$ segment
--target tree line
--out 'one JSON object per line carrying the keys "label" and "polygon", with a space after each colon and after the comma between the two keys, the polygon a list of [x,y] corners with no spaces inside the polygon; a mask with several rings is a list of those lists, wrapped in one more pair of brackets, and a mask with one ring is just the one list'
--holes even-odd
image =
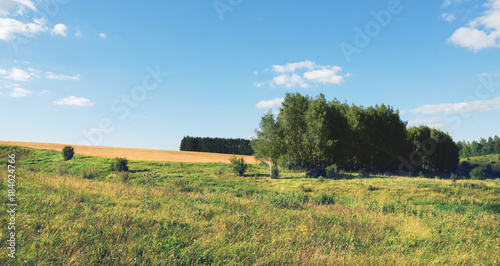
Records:
{"label": "tree line", "polygon": [[493,154],[500,154],[500,137],[496,136],[494,138],[490,136],[487,140],[481,137],[480,141],[474,141],[470,142],[460,141],[457,144],[460,150],[458,155],[463,158],[478,156]]}
{"label": "tree line", "polygon": [[270,166],[277,164],[287,168],[304,169],[314,176],[322,175],[327,167],[335,164],[335,168],[356,171],[362,170],[380,172],[402,171],[407,172],[419,171],[432,172],[450,172],[455,171],[458,163],[458,146],[448,134],[436,129],[425,126],[406,128],[407,123],[401,120],[398,111],[384,104],[366,108],[362,106],[350,105],[340,102],[336,99],[328,102],[322,93],[315,98],[297,93],[287,93],[276,118],[270,111],[262,117],[254,139],[251,144],[255,152],[256,158],[271,161]]}
{"label": "tree line", "polygon": [[238,138],[234,139],[230,138],[219,138],[201,137],[197,137],[185,136],[181,141],[180,147],[180,151],[190,151],[203,152],[220,153],[229,154],[248,155],[252,155],[254,152],[250,144],[250,140]]}

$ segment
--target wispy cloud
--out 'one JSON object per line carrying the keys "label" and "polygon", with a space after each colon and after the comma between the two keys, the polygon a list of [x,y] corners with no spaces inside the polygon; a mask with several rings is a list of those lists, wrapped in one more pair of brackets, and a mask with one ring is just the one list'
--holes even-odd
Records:
{"label": "wispy cloud", "polygon": [[[319,84],[330,85],[337,85],[343,83],[346,76],[347,78],[351,74],[338,74],[343,69],[339,66],[325,66],[319,65],[311,61],[306,60],[301,62],[291,63],[280,65],[272,65],[272,73],[278,73],[278,75],[268,81],[253,82],[255,87],[260,87],[267,84],[271,87],[280,87],[291,88],[295,87],[306,88]],[[267,72],[266,68],[263,72]]]}
{"label": "wispy cloud", "polygon": [[59,75],[51,72],[47,72],[46,74],[46,78],[48,79],[57,80],[80,80],[80,76],[79,74],[75,76],[63,75]]}
{"label": "wispy cloud", "polygon": [[419,118],[408,120],[408,125],[424,125],[431,124],[439,122],[443,122],[441,121],[445,120],[441,117],[431,117],[427,118]]}
{"label": "wispy cloud", "polygon": [[[24,82],[39,78],[43,72],[39,70],[32,68],[23,69],[16,67],[9,69],[0,69],[0,76],[3,76],[5,80],[10,80]],[[52,72],[45,72],[45,79],[58,80],[80,80],[80,75],[73,76],[56,74]]]}
{"label": "wispy cloud", "polygon": [[31,91],[20,88],[14,88],[10,93],[9,95],[12,97],[16,98],[21,97],[25,97],[32,93]]}
{"label": "wispy cloud", "polygon": [[97,35],[101,38],[106,38],[107,37],[105,33],[100,33]]}
{"label": "wispy cloud", "polygon": [[452,13],[444,13],[440,15],[440,18],[448,22],[450,22],[454,20],[455,20],[455,15]]}
{"label": "wispy cloud", "polygon": [[410,113],[423,114],[447,114],[449,115],[461,113],[476,113],[492,111],[496,110],[500,110],[500,97],[497,97],[490,100],[483,100],[455,103],[448,103],[433,105],[427,105],[419,107],[414,109],[400,112],[402,114]]}
{"label": "wispy cloud", "polygon": [[311,70],[314,69],[315,65],[315,63],[307,60],[306,61],[293,63],[289,63],[284,65],[273,65],[272,67],[273,71],[280,73],[293,72],[294,72],[299,69],[306,68]]}
{"label": "wispy cloud", "polygon": [[33,11],[37,11],[36,6],[32,0],[2,0],[0,3],[0,15],[15,15],[13,16],[23,15],[27,9],[29,9]]}
{"label": "wispy cloud", "polygon": [[82,107],[90,107],[94,105],[89,99],[72,96],[68,96],[70,97],[65,97],[58,101],[54,101],[53,103],[57,105],[66,105]]}
{"label": "wispy cloud", "polygon": [[277,99],[259,101],[255,106],[259,109],[269,108],[273,108],[281,106],[281,104],[284,100],[284,98],[275,98]]}

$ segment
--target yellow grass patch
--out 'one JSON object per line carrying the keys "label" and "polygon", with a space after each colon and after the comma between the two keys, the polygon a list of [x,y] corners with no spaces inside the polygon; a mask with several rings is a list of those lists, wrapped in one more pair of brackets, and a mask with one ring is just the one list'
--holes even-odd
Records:
{"label": "yellow grass patch", "polygon": [[[78,145],[71,145],[74,149],[76,154],[109,158],[124,157],[130,160],[155,161],[181,162],[190,163],[229,163],[229,158],[233,155],[226,154],[210,153],[196,152],[176,151],[149,149],[127,148]],[[40,143],[32,142],[0,141],[0,145],[10,145],[41,149],[47,149],[61,151],[66,144]],[[259,162],[252,156],[238,155],[236,157],[243,157],[246,163],[254,164]]]}

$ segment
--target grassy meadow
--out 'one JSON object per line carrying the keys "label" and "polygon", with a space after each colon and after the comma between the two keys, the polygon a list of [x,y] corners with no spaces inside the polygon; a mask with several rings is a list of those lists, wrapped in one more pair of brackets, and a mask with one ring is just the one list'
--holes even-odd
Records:
{"label": "grassy meadow", "polygon": [[[64,161],[58,151],[2,145],[0,149],[2,214],[0,265],[61,265],[92,265],[96,264],[139,265],[285,265],[392,264],[467,264],[500,265],[500,180],[459,180],[455,182],[440,179],[375,176],[359,179],[355,174],[339,180],[305,178],[305,173],[282,171],[280,179],[269,179],[268,168],[253,163],[244,177],[240,177],[231,172],[227,163],[191,163],[148,161],[129,161],[130,173],[116,173],[108,170],[112,159],[77,154],[71,161]],[[5,244],[8,238],[7,221],[7,154],[16,153],[16,197],[18,201],[16,224],[16,259],[8,258]]]}
{"label": "grassy meadow", "polygon": [[467,162],[473,167],[479,166],[483,168],[483,169],[487,169],[489,167],[491,168],[491,172],[496,176],[500,176],[500,154],[489,154],[491,155],[475,156],[477,157],[462,158],[461,157],[460,162]]}

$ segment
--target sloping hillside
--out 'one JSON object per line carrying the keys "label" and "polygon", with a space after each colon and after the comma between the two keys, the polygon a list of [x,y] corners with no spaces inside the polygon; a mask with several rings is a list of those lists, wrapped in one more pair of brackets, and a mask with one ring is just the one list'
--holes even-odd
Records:
{"label": "sloping hillside", "polygon": [[[148,149],[126,148],[95,146],[71,145],[75,149],[75,153],[84,155],[110,158],[121,157],[125,157],[130,160],[158,161],[202,163],[229,163],[229,159],[232,155],[225,154],[209,153],[195,152],[175,151]],[[40,143],[34,142],[24,142],[0,141],[0,145],[13,145],[41,149],[48,149],[61,151],[66,144]],[[258,163],[253,156],[245,156],[239,155],[236,157],[243,157],[247,163]]]}

